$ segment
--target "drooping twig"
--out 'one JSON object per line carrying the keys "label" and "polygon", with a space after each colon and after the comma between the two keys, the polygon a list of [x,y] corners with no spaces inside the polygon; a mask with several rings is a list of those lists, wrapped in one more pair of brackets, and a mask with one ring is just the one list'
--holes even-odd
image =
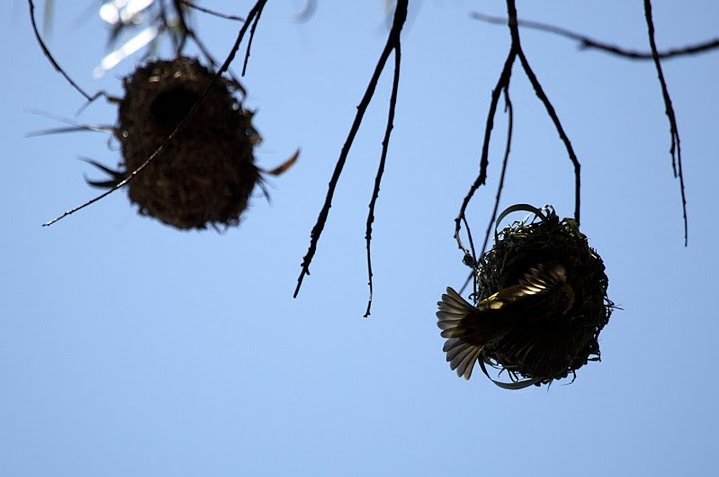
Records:
{"label": "drooping twig", "polygon": [[319,240],[327,220],[336,188],[353,142],[362,122],[364,115],[373,96],[380,76],[392,51],[396,49],[400,42],[400,35],[406,20],[409,0],[398,0],[395,10],[393,21],[386,43],[364,94],[357,108],[356,114],[345,142],[342,148],[329,183],[324,203],[320,211],[316,222],[312,229],[310,236],[310,244],[301,264],[301,270],[293,296],[297,297],[305,276],[310,274],[309,268],[316,251]]}
{"label": "drooping twig", "polygon": [[688,224],[685,189],[682,165],[681,144],[675,113],[664,75],[655,40],[655,30],[653,21],[651,0],[644,0],[644,7],[650,46],[652,52],[654,64],[661,87],[663,99],[665,106],[665,112],[669,121],[670,127],[671,144],[670,151],[674,176],[679,178],[684,226],[684,237],[685,247],[688,243]]}
{"label": "drooping twig", "polygon": [[458,246],[464,254],[466,263],[468,257],[470,257],[474,263],[479,258],[464,246],[461,240],[460,233],[463,221],[469,237],[471,232],[466,220],[466,210],[470,202],[478,188],[485,184],[487,176],[487,170],[489,162],[489,149],[494,122],[498,103],[503,89],[508,86],[511,76],[512,68],[517,55],[517,51],[514,45],[512,45],[506,59],[502,70],[494,89],[492,91],[489,109],[486,120],[480,163],[480,170],[477,177],[471,186],[463,201],[458,215],[455,219],[455,226],[454,237],[457,242]]}
{"label": "drooping twig", "polygon": [[480,257],[487,249],[490,235],[496,220],[505,180],[509,157],[511,149],[513,129],[513,106],[509,94],[509,83],[503,90],[504,93],[505,107],[508,117],[507,122],[507,135],[503,160],[493,210],[486,230],[482,248],[480,253]]}
{"label": "drooping twig", "polygon": [[94,95],[90,95],[73,80],[56,61],[44,42],[38,30],[34,10],[35,12],[35,6],[33,0],[28,0],[31,23],[37,41],[47,59],[48,59],[56,71],[60,73],[72,87],[82,95],[89,103],[102,96],[101,92]]}
{"label": "drooping twig", "polygon": [[[519,32],[515,0],[507,0],[508,17],[506,23],[509,28],[511,40],[510,50],[497,83],[492,93],[485,129],[479,173],[462,203],[459,214],[455,219],[455,228],[454,237],[459,247],[464,254],[464,262],[471,267],[476,266],[477,258],[472,240],[471,230],[466,215],[466,210],[477,189],[486,183],[489,152],[489,147],[494,118],[501,93],[507,92],[515,59],[519,58],[521,65],[537,96],[543,104],[555,127],[566,149],[575,172],[575,207],[574,218],[578,224],[580,220],[581,198],[581,166],[571,143],[552,104],[531,67],[522,48]],[[494,221],[503,185],[504,175],[511,145],[511,132],[506,145],[501,184],[495,202],[495,207],[490,224]],[[463,223],[470,242],[470,250],[463,244],[460,234]],[[488,234],[482,247],[483,251],[487,248]]]}
{"label": "drooping twig", "polygon": [[43,130],[33,131],[26,134],[26,137],[33,137],[56,134],[61,134],[71,132],[88,131],[108,133],[112,134],[114,131],[114,125],[86,124],[82,124],[74,120],[40,110],[30,109],[30,113],[38,115],[66,124],[68,127],[63,127],[51,128]]}
{"label": "drooping twig", "polygon": [[367,217],[365,238],[366,242],[367,263],[369,295],[367,306],[364,317],[370,316],[373,294],[373,278],[371,252],[372,227],[375,217],[375,207],[379,194],[382,177],[384,172],[390,138],[394,125],[394,120],[397,97],[399,85],[401,58],[401,44],[398,37],[394,50],[395,54],[395,64],[392,87],[389,103],[389,110],[384,139],[383,138],[381,156],[376,175]]}
{"label": "drooping twig", "polygon": [[76,207],[65,212],[59,216],[43,224],[43,226],[49,226],[78,211],[104,198],[127,184],[159,156],[182,130],[194,115],[218,79],[229,67],[235,56],[251,22],[268,1],[266,0],[258,0],[248,14],[247,19],[239,31],[234,44],[221,67],[217,71],[203,92],[182,120],[177,125],[164,141],[143,163],[131,172],[121,181],[111,188],[88,201]]}
{"label": "drooping twig", "polygon": [[264,4],[258,9],[256,14],[252,20],[252,25],[246,49],[243,65],[241,76],[245,75],[249,59],[251,52],[251,48],[257,26],[263,10]]}
{"label": "drooping twig", "polygon": [[581,197],[581,165],[571,143],[555,110],[552,104],[532,69],[523,51],[520,49],[518,55],[524,70],[538,97],[543,104],[555,127],[564,145],[574,170],[575,180],[575,205],[574,218],[577,224],[580,225]]}
{"label": "drooping twig", "polygon": [[80,125],[76,126],[72,126],[53,128],[43,130],[33,131],[26,134],[26,137],[35,137],[48,135],[61,134],[73,132],[85,132],[89,131],[96,132],[100,132],[112,134],[115,130],[112,125]]}
{"label": "drooping twig", "polygon": [[[653,52],[631,50],[597,40],[561,27],[541,22],[526,20],[517,20],[516,24],[522,27],[543,31],[558,35],[579,42],[580,49],[594,49],[625,58],[635,60],[653,60],[654,56]],[[669,49],[662,51],[656,51],[660,59],[669,59],[709,52],[719,48],[719,38],[714,38],[703,42],[682,47]],[[475,12],[470,15],[478,20],[490,23],[507,25],[507,18],[488,15],[481,13]]]}
{"label": "drooping twig", "polygon": [[581,166],[571,143],[553,106],[536,75],[532,69],[521,46],[519,30],[517,23],[517,14],[515,0],[507,0],[508,14],[510,20],[508,24],[512,38],[512,42],[516,45],[518,56],[526,75],[530,82],[537,96],[543,104],[557,131],[564,145],[570,160],[573,166],[575,175],[575,207],[574,218],[577,224],[580,225],[581,195]]}
{"label": "drooping twig", "polygon": [[244,18],[219,12],[198,5],[194,3],[187,0],[178,0],[179,2],[188,7],[211,15],[230,20],[244,22],[245,20]]}
{"label": "drooping twig", "polygon": [[[464,291],[469,283],[476,275],[476,263],[480,257],[484,254],[487,249],[490,235],[496,219],[499,206],[504,185],[512,141],[513,129],[513,106],[509,94],[509,82],[510,78],[507,78],[507,83],[502,89],[505,102],[505,111],[508,115],[507,126],[507,135],[505,143],[505,149],[493,211],[490,217],[481,250],[478,256],[473,257],[475,262],[471,267],[472,269],[460,290],[460,296]],[[463,216],[463,221],[468,232],[468,235],[471,240],[470,227],[466,220],[466,216]],[[473,283],[473,291],[475,297],[478,292],[476,279]]]}
{"label": "drooping twig", "polygon": [[[217,61],[196,32],[188,23],[182,8],[183,5],[192,8],[196,6],[182,0],[173,0],[176,16],[177,16],[180,28],[184,33],[183,38],[190,38],[196,45],[205,58],[214,69],[218,69],[218,63]],[[243,95],[246,93],[239,81],[228,67],[227,73],[237,87],[239,88]],[[206,10],[200,9],[201,12]]]}

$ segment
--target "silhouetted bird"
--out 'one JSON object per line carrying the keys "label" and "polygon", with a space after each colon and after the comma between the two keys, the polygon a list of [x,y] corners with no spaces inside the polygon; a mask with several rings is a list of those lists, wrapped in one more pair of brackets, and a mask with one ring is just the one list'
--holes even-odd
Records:
{"label": "silhouetted bird", "polygon": [[475,364],[485,346],[502,338],[517,327],[535,320],[548,320],[566,314],[574,304],[574,291],[567,281],[567,272],[564,266],[556,262],[540,264],[530,268],[516,284],[503,289],[479,302],[476,307],[470,304],[451,288],[447,288],[447,293],[442,295],[442,301],[438,302],[438,325],[441,330],[441,336],[447,339],[443,348],[446,353],[451,369],[456,370],[458,375],[469,379]]}

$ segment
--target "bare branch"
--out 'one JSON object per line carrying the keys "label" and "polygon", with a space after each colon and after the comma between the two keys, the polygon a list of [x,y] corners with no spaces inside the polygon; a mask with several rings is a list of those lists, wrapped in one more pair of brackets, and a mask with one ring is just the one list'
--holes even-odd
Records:
{"label": "bare branch", "polygon": [[[485,184],[487,176],[487,170],[489,162],[489,149],[494,122],[498,103],[502,92],[509,84],[513,65],[517,55],[517,51],[514,45],[512,45],[506,59],[502,70],[494,89],[492,91],[490,103],[486,121],[480,163],[480,172],[463,200],[458,216],[455,219],[455,228],[454,237],[465,256],[465,263],[470,256],[474,263],[478,258],[474,252],[470,252],[462,243],[460,235],[462,224],[464,221],[471,242],[471,232],[466,220],[466,210],[470,202],[478,188]],[[473,266],[473,264],[467,264]]]}
{"label": "bare branch", "polygon": [[[196,8],[201,11],[209,13],[208,9],[203,9],[183,0],[173,0],[179,23],[184,34],[183,38],[188,37],[193,40],[198,48],[205,58],[214,69],[218,69],[218,63],[217,61],[192,27],[188,24],[181,6],[184,5],[191,8]],[[246,92],[231,70],[228,68],[227,73],[237,87],[239,88],[244,96]],[[231,19],[240,19],[240,21],[245,21],[239,17],[234,17]]]}
{"label": "bare branch", "polygon": [[56,61],[44,42],[38,30],[34,10],[35,12],[35,6],[33,0],[28,0],[31,23],[35,36],[44,54],[56,71],[60,73],[76,91],[86,98],[88,102],[92,102],[103,94],[100,93],[91,96],[74,81],[63,69]]}
{"label": "bare branch", "polygon": [[509,83],[503,90],[505,102],[505,111],[508,113],[507,134],[505,149],[495,201],[492,213],[486,231],[480,256],[486,251],[493,226],[496,219],[503,189],[511,147],[513,131],[513,106],[509,94]]}
{"label": "bare branch", "polygon": [[381,182],[384,172],[390,138],[394,125],[394,118],[399,85],[401,58],[401,44],[398,40],[394,48],[395,56],[395,65],[392,87],[389,104],[389,110],[384,139],[382,143],[382,152],[377,172],[375,178],[374,187],[369,207],[366,225],[366,231],[365,235],[366,243],[369,297],[364,317],[370,316],[373,294],[373,278],[371,254],[372,225],[375,218],[374,212],[380,189]]}
{"label": "bare branch", "polygon": [[581,196],[581,166],[571,143],[551,102],[545,92],[541,84],[532,69],[522,49],[520,39],[515,0],[507,0],[508,16],[510,20],[508,23],[513,44],[517,50],[517,53],[523,68],[537,96],[543,104],[555,127],[567,151],[569,158],[573,165],[575,176],[575,207],[574,218],[578,226],[580,222]]}
{"label": "bare branch", "polygon": [[535,91],[535,93],[543,104],[555,127],[564,145],[570,160],[573,166],[575,178],[575,205],[574,218],[577,224],[580,225],[581,195],[581,166],[572,145],[556,112],[552,104],[532,69],[524,53],[520,47],[518,55],[523,68]]}
{"label": "bare branch", "polygon": [[[509,81],[503,90],[505,102],[505,111],[508,115],[507,128],[507,135],[505,145],[505,149],[495,201],[494,208],[489,220],[482,247],[480,254],[474,259],[475,263],[484,254],[487,249],[492,228],[495,223],[504,185],[512,141],[513,129],[513,108],[509,93]],[[476,277],[476,263],[472,265],[472,269],[461,288],[459,293],[462,294],[471,280]],[[478,292],[477,283],[475,279],[473,282],[473,293],[475,297]],[[465,219],[465,227],[470,230],[469,226]]]}
{"label": "bare branch", "polygon": [[[522,27],[543,31],[558,35],[579,42],[580,49],[594,49],[625,58],[635,60],[653,60],[653,52],[638,51],[626,49],[619,46],[603,42],[558,26],[530,20],[517,20],[516,24]],[[713,51],[719,48],[719,38],[715,38],[699,43],[657,52],[660,59],[670,59]],[[488,15],[474,11],[471,15],[475,19],[489,23],[505,25],[509,22],[507,18]]]}
{"label": "bare branch", "polygon": [[670,124],[670,128],[671,144],[670,151],[674,176],[679,178],[682,204],[684,227],[684,237],[685,247],[688,243],[688,224],[685,189],[682,165],[681,144],[675,113],[664,75],[655,39],[655,32],[652,14],[652,9],[651,0],[644,0],[645,17],[647,25],[647,30],[654,63],[659,81],[661,86],[662,94],[665,105],[665,112]]}
{"label": "bare branch", "polygon": [[252,21],[252,25],[249,38],[246,49],[241,76],[245,75],[249,59],[251,52],[251,48],[257,26],[262,13],[264,7],[264,3],[257,11],[257,13]]}
{"label": "bare branch", "polygon": [[[575,174],[575,220],[579,223],[580,218],[581,194],[581,167],[570,141],[552,105],[530,65],[523,51],[520,40],[515,0],[507,0],[508,17],[505,22],[509,28],[511,39],[510,50],[497,83],[492,93],[485,129],[479,173],[463,201],[458,215],[455,219],[455,228],[454,237],[460,249],[464,254],[464,263],[475,269],[478,258],[475,250],[470,226],[466,217],[466,210],[476,191],[479,187],[485,184],[487,175],[489,148],[496,110],[500,96],[504,91],[509,117],[509,129],[499,186],[492,215],[482,248],[482,254],[486,250],[492,225],[495,219],[502,191],[511,144],[512,123],[513,119],[511,102],[509,98],[508,91],[514,61],[518,57],[523,68],[538,97],[552,120],[572,162]],[[469,242],[470,250],[463,244],[460,235],[463,224],[464,224]]]}
{"label": "bare branch", "polygon": [[319,240],[327,220],[336,188],[353,142],[360,127],[365,113],[374,94],[380,76],[383,71],[390,54],[395,50],[400,43],[400,35],[406,19],[409,0],[398,0],[395,10],[393,21],[387,40],[362,99],[357,107],[357,112],[345,142],[338,158],[328,186],[326,197],[315,224],[312,229],[310,236],[310,244],[301,264],[301,270],[293,296],[297,297],[305,276],[310,274],[309,268],[316,251]]}
{"label": "bare branch", "polygon": [[226,14],[197,5],[194,3],[187,0],[179,0],[180,3],[190,8],[221,18],[237,21],[244,22],[245,20],[244,18],[232,15]]}

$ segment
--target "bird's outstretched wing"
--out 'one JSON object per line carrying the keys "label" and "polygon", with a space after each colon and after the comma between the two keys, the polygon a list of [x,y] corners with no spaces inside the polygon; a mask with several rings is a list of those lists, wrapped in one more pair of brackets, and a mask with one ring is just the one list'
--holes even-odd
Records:
{"label": "bird's outstretched wing", "polygon": [[504,308],[509,305],[522,301],[529,303],[538,301],[554,293],[566,283],[566,268],[559,263],[555,262],[548,265],[539,264],[530,268],[520,280],[518,284],[503,289],[478,303],[477,308],[480,310],[499,310]]}
{"label": "bird's outstretched wing", "polygon": [[540,264],[528,270],[518,284],[501,290],[480,302],[476,307],[465,300],[453,288],[448,288],[438,305],[437,318],[442,337],[447,339],[443,348],[451,369],[456,371],[459,377],[470,378],[475,364],[480,358],[485,344],[506,334],[519,316],[518,312],[525,312],[535,304],[550,296],[566,283],[566,268],[558,263],[547,265]]}

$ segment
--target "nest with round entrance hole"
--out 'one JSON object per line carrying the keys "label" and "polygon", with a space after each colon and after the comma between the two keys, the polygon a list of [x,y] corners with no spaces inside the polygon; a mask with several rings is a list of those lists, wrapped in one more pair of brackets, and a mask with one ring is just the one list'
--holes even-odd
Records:
{"label": "nest with round entrance hole", "polygon": [[[113,176],[109,181],[88,181],[92,186],[113,187],[140,167],[164,144],[164,150],[131,179],[127,186],[130,201],[138,205],[140,214],[150,216],[179,229],[203,229],[209,226],[237,226],[255,185],[261,182],[260,170],[254,163],[253,147],[262,141],[252,123],[253,113],[245,109],[234,93],[245,93],[241,85],[225,77],[218,77],[202,99],[215,74],[194,58],[180,57],[170,61],[158,60],[139,67],[123,81],[126,95],[121,99],[115,134],[121,145],[123,160],[118,171],[93,163]],[[172,139],[167,139],[197,104],[196,109]],[[283,172],[296,156],[270,173]]]}
{"label": "nest with round entrance hole", "polygon": [[[470,305],[450,288],[439,304],[439,323],[443,337],[449,338],[444,347],[452,367],[468,379],[476,360],[486,375],[502,388],[517,389],[532,385],[548,384],[571,375],[576,378],[576,371],[588,362],[600,360],[599,334],[610,318],[614,305],[607,295],[608,280],[602,259],[589,245],[586,236],[579,231],[576,221],[569,218],[560,219],[549,205],[542,210],[524,204],[509,207],[498,219],[498,224],[507,214],[518,211],[530,211],[534,218],[515,222],[496,233],[493,248],[481,256],[475,267],[475,284],[474,305]],[[492,379],[487,370],[487,365],[509,375],[509,382]],[[474,338],[485,331],[481,348]],[[487,318],[488,328],[481,329],[480,319]]]}

